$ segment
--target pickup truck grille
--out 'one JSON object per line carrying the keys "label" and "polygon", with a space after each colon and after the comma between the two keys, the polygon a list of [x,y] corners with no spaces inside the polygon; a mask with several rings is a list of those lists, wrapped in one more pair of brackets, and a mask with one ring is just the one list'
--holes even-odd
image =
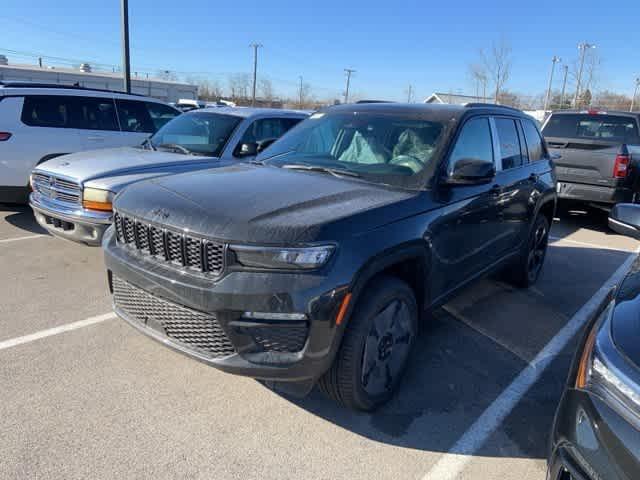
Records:
{"label": "pickup truck grille", "polygon": [[225,248],[224,244],[170,230],[115,212],[114,221],[117,242],[129,248],[136,250],[141,254],[174,266],[213,276],[218,276],[223,272],[225,265]]}
{"label": "pickup truck grille", "polygon": [[215,316],[179,305],[149,293],[113,275],[112,280],[113,296],[115,306],[126,314],[131,321],[139,322],[187,348],[201,353],[210,358],[224,357],[235,353],[235,349],[219,324]]}
{"label": "pickup truck grille", "polygon": [[42,173],[33,173],[32,178],[32,182],[34,190],[46,198],[69,204],[81,204],[81,196],[82,190],[80,184],[71,180],[61,178],[54,175],[50,175]]}

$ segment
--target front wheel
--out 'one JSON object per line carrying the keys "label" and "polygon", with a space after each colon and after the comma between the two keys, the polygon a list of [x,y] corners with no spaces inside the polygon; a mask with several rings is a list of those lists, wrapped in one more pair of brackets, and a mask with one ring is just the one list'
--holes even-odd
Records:
{"label": "front wheel", "polygon": [[331,367],[319,381],[319,387],[327,396],[349,408],[364,411],[371,411],[385,403],[391,398],[402,376],[412,346],[417,333],[418,311],[414,293],[406,283],[394,277],[380,275],[365,287],[352,315],[344,335],[341,346]]}
{"label": "front wheel", "polygon": [[540,274],[546,255],[548,245],[549,233],[549,223],[547,219],[544,215],[539,215],[535,221],[527,242],[517,260],[507,271],[507,280],[519,287],[527,288],[535,284]]}

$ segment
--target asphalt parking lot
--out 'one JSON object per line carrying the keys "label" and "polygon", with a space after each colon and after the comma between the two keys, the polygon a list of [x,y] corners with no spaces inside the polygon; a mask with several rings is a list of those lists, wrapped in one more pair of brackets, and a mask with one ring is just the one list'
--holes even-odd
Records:
{"label": "asphalt parking lot", "polygon": [[[613,280],[639,243],[606,230],[604,215],[564,212],[554,223],[546,264],[538,285],[527,291],[514,290],[493,277],[474,284],[424,322],[411,365],[397,398],[372,416],[341,409],[316,392],[304,399],[291,399],[274,392],[254,380],[227,375],[175,353],[145,337],[112,316],[100,249],[81,246],[48,236],[37,227],[28,209],[0,205],[0,413],[0,478],[126,478],[289,479],[300,478],[399,479],[463,478],[544,479],[548,432],[575,345],[575,335],[564,328],[587,310],[590,298]],[[565,334],[568,344],[556,341]]]}

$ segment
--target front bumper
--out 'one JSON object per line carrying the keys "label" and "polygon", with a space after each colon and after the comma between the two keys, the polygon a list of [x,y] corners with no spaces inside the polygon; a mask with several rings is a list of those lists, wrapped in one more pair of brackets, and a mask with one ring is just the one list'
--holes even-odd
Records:
{"label": "front bumper", "polygon": [[637,430],[599,398],[591,394],[573,389],[567,389],[564,394],[557,412],[552,432],[551,453],[548,462],[547,480],[555,480],[564,479],[563,474],[569,473],[572,480],[612,480],[621,479],[628,480],[640,478],[640,432]]}
{"label": "front bumper", "polygon": [[[134,292],[131,297],[149,302],[143,308],[122,307],[114,295],[114,310],[119,316],[144,334],[178,351],[226,372],[276,382],[313,382],[329,368],[339,346],[344,326],[335,324],[336,316],[347,290],[346,286],[336,288],[335,280],[318,273],[281,273],[232,271],[217,279],[206,278],[139,255],[135,250],[116,244],[112,228],[105,233],[103,248],[113,294],[115,282],[126,282]],[[184,341],[185,321],[176,328],[172,319],[183,317],[204,317],[204,322],[215,322],[216,331],[221,330],[233,351],[215,355],[194,347],[193,336]],[[291,313],[305,313],[305,338],[299,351],[279,351],[271,349],[272,340],[260,342],[255,334],[256,329],[268,337],[270,329],[277,328],[280,334],[288,329],[299,331],[301,320],[270,320],[266,318],[245,318],[244,312]],[[167,321],[157,319],[162,314]]]}
{"label": "front bumper", "polygon": [[29,204],[33,210],[37,222],[52,235],[93,246],[99,246],[106,230],[112,222],[112,212],[99,212],[89,211],[79,206],[66,205],[54,201],[48,200],[36,192],[32,192],[29,198]]}

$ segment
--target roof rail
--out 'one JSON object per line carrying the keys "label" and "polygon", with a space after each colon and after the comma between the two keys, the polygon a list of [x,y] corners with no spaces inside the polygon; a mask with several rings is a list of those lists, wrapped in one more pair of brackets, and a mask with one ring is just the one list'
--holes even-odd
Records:
{"label": "roof rail", "polygon": [[521,112],[521,110],[517,108],[504,105],[487,103],[479,103],[475,102],[477,103],[469,103],[465,105],[465,108],[496,108],[505,109],[518,112]]}
{"label": "roof rail", "polygon": [[385,103],[395,103],[397,102],[386,100],[376,100],[372,99],[370,100],[364,99],[366,100],[359,100],[356,102],[354,103],[359,104],[366,104]]}
{"label": "roof rail", "polygon": [[115,90],[86,87],[80,86],[78,82],[71,84],[45,83],[40,82],[8,81],[0,81],[0,87],[15,88],[39,88],[62,89],[66,89],[81,90],[123,94],[138,96],[146,96],[141,94],[131,93],[127,94],[126,92]]}

